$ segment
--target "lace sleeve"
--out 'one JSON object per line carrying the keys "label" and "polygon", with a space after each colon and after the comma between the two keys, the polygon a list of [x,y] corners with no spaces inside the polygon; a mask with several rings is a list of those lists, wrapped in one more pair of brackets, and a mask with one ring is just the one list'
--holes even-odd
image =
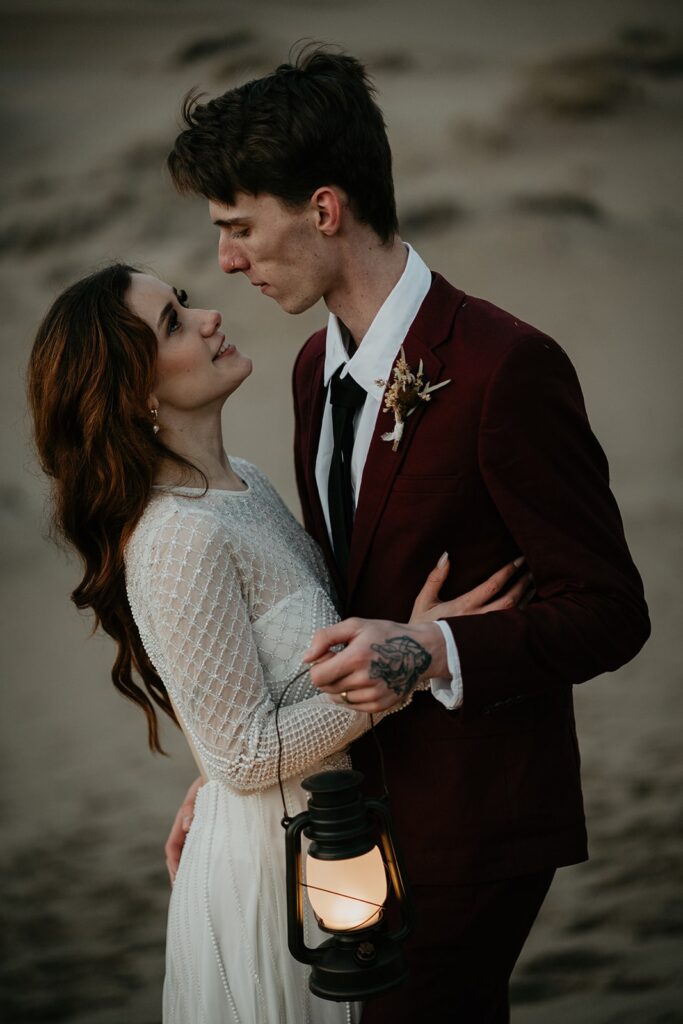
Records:
{"label": "lace sleeve", "polygon": [[[200,752],[217,775],[236,788],[249,791],[267,787],[277,782],[278,744],[275,726],[275,705],[265,685],[238,571],[224,527],[198,511],[174,516],[159,528],[149,553],[151,557],[147,614],[150,634],[150,654]],[[321,694],[280,709],[279,722],[283,748],[282,777],[297,774],[346,745],[369,728],[369,716],[340,707]]]}

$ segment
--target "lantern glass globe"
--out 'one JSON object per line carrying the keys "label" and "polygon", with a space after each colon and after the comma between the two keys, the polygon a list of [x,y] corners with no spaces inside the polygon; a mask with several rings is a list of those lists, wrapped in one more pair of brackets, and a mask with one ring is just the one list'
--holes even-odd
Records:
{"label": "lantern glass globe", "polygon": [[387,894],[387,880],[384,864],[379,848],[375,845],[370,851],[357,857],[341,860],[320,860],[308,854],[306,858],[306,881],[308,897],[320,926],[327,931],[351,931],[370,927],[379,921]]}

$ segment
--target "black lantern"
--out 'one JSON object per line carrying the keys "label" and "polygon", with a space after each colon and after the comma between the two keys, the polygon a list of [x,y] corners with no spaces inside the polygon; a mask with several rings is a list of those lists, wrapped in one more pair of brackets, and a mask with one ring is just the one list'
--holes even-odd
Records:
{"label": "black lantern", "polygon": [[[320,772],[304,780],[301,786],[309,792],[308,809],[282,824],[286,826],[288,928],[289,949],[294,958],[312,967],[309,983],[311,991],[322,998],[340,1001],[367,999],[399,984],[408,975],[400,944],[411,931],[413,915],[391,827],[390,813],[385,799],[365,799],[359,790],[364,776],[355,770]],[[329,932],[332,937],[313,949],[303,941],[304,887],[321,930]],[[389,932],[382,918],[390,887],[399,903],[402,920],[396,930]],[[302,833],[310,840],[303,879],[301,842]],[[375,837],[378,833],[381,851]]]}

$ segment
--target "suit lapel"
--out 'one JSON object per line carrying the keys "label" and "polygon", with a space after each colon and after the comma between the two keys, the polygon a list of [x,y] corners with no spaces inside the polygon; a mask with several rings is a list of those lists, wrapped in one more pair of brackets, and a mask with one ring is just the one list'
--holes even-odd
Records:
{"label": "suit lapel", "polygon": [[[403,435],[397,452],[393,452],[391,442],[383,441],[380,436],[393,428],[393,415],[380,411],[364,468],[354,524],[350,556],[348,596],[350,601],[367,553],[389,497],[393,483],[409,447],[418,431],[420,422],[430,405],[421,401],[415,411],[406,419]],[[424,379],[434,385],[443,379],[443,364],[432,349],[447,337],[457,310],[464,297],[464,293],[452,287],[440,275],[434,274],[432,286],[407,335],[403,345],[409,366],[416,371],[421,359],[424,365]]]}

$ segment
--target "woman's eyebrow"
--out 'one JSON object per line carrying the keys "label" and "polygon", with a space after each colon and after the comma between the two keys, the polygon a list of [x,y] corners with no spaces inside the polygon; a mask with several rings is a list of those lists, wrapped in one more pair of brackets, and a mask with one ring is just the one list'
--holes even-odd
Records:
{"label": "woman's eyebrow", "polygon": [[[161,328],[162,324],[167,320],[173,308],[173,303],[169,301],[162,310],[158,319],[157,326],[157,330]],[[179,291],[174,286],[173,291],[177,299],[179,299]]]}
{"label": "woman's eyebrow", "polygon": [[163,324],[168,318],[170,314],[173,309],[173,302],[168,302],[162,310],[157,323],[157,329],[160,329]]}

